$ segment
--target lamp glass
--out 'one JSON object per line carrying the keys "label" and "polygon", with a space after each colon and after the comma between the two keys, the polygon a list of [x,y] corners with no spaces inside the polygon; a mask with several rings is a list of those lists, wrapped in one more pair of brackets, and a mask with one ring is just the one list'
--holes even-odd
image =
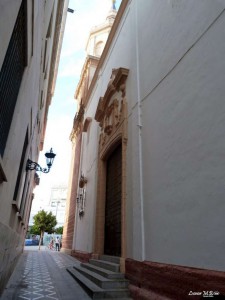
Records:
{"label": "lamp glass", "polygon": [[57,154],[54,154],[52,149],[51,147],[50,152],[45,153],[46,161],[47,166],[50,168],[52,166],[54,159],[56,155]]}

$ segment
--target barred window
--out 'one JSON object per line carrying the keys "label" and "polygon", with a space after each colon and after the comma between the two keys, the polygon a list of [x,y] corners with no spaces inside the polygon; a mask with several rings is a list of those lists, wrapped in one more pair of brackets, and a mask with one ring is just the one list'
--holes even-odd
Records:
{"label": "barred window", "polygon": [[20,185],[21,178],[23,174],[25,171],[24,164],[25,156],[27,149],[29,140],[28,137],[28,128],[27,130],[24,142],[21,158],[18,172],[17,177],[16,185],[15,187],[13,199],[14,200],[16,201],[17,199],[18,194]]}
{"label": "barred window", "polygon": [[27,44],[26,15],[26,0],[23,0],[19,11],[8,47],[3,63],[0,73],[0,155],[3,156],[5,149],[8,136],[19,91],[23,75],[24,70],[26,65],[27,49]]}

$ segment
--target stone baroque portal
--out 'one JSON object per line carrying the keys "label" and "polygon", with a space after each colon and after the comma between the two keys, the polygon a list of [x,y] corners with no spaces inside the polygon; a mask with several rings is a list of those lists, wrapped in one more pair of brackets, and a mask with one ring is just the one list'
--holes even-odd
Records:
{"label": "stone baroque portal", "polygon": [[126,143],[127,135],[127,126],[126,122],[124,122],[127,118],[127,105],[125,95],[126,95],[125,82],[128,75],[129,70],[124,68],[120,68],[118,69],[113,69],[109,83],[106,91],[104,97],[99,98],[99,101],[95,116],[95,120],[98,121],[101,128],[101,132],[99,141],[100,147],[100,157],[104,156],[104,154],[119,135]]}
{"label": "stone baroque portal", "polygon": [[[123,68],[113,69],[104,97],[100,97],[95,116],[95,120],[99,123],[101,130],[99,138],[98,188],[97,193],[96,224],[95,247],[95,255],[103,254],[105,252],[112,253],[112,255],[116,255],[121,254],[121,269],[123,270],[124,263],[123,258],[125,258],[126,253],[125,230],[125,207],[126,195],[125,191],[126,175],[126,158],[127,136],[127,112],[126,89],[126,81],[129,71],[128,69]],[[106,220],[108,203],[106,190],[109,185],[109,175],[107,171],[109,167],[109,159],[119,146],[120,147],[121,155],[120,154],[121,164],[121,179],[120,183],[121,195],[121,200],[120,211],[118,215],[119,219],[119,227],[121,226],[120,246],[118,245],[118,251],[113,251],[107,243],[106,232],[108,229],[105,224],[109,224],[111,220]]]}

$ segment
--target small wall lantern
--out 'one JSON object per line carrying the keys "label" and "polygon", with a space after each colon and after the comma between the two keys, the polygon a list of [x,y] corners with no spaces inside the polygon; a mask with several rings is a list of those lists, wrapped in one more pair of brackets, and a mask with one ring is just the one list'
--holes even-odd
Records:
{"label": "small wall lantern", "polygon": [[31,161],[33,160],[28,159],[27,162],[26,167],[26,171],[33,170],[40,171],[44,173],[48,173],[49,172],[55,158],[56,154],[54,154],[52,149],[51,147],[50,151],[45,153],[47,168],[42,168],[38,163]]}
{"label": "small wall lantern", "polygon": [[84,216],[84,210],[85,206],[86,194],[85,186],[87,182],[87,178],[83,175],[81,173],[81,176],[79,182],[79,192],[78,192],[76,200],[77,200],[77,204],[79,209],[79,216],[80,218]]}
{"label": "small wall lantern", "polygon": [[87,178],[85,177],[83,176],[85,175],[81,175],[79,182],[79,187],[81,188],[85,187],[84,186],[87,182]]}

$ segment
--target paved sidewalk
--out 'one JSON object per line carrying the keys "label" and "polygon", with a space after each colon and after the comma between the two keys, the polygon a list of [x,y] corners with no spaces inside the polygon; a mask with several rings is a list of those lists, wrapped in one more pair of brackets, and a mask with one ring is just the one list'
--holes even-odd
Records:
{"label": "paved sidewalk", "polygon": [[31,300],[42,299],[69,300],[89,300],[91,299],[75,280],[72,277],[66,270],[66,268],[79,263],[76,259],[63,253],[49,250],[46,247],[42,246],[40,251],[38,250],[38,246],[29,246],[25,248],[24,252],[21,256],[4,292],[0,298],[2,300],[27,299]]}

